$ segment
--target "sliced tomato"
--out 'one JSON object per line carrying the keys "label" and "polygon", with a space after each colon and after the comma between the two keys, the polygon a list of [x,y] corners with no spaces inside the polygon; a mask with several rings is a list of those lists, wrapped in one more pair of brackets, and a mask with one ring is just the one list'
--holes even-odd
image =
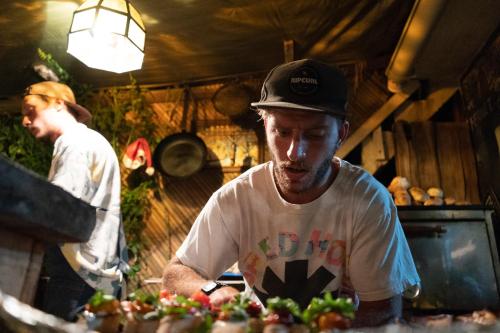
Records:
{"label": "sliced tomato", "polygon": [[350,320],[335,312],[330,312],[323,314],[318,317],[317,322],[318,326],[321,331],[326,330],[330,330],[335,328],[340,329],[346,329],[350,327]]}
{"label": "sliced tomato", "polygon": [[160,291],[159,296],[160,299],[171,299],[172,295],[173,296],[170,292],[165,289],[164,289]]}
{"label": "sliced tomato", "polygon": [[280,322],[280,317],[278,314],[274,313],[269,313],[264,319],[265,326],[266,325],[275,324],[279,324]]}
{"label": "sliced tomato", "polygon": [[285,310],[278,310],[276,311],[268,314],[264,319],[264,321],[266,325],[271,324],[282,324],[287,326],[291,325],[295,323],[295,320],[293,316],[289,311]]}
{"label": "sliced tomato", "polygon": [[204,293],[202,291],[198,291],[193,294],[192,294],[190,298],[195,301],[199,302],[204,307],[209,308],[211,304],[210,302],[210,298]]}
{"label": "sliced tomato", "polygon": [[262,312],[262,309],[260,305],[254,301],[250,301],[246,309],[247,314],[251,317],[255,318],[259,317]]}

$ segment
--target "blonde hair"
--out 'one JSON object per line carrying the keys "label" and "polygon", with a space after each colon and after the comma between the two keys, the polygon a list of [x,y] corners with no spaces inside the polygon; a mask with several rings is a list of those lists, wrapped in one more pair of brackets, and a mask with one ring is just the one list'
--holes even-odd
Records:
{"label": "blonde hair", "polygon": [[263,120],[268,116],[269,112],[268,110],[260,108],[257,109],[257,113],[259,116],[259,120]]}

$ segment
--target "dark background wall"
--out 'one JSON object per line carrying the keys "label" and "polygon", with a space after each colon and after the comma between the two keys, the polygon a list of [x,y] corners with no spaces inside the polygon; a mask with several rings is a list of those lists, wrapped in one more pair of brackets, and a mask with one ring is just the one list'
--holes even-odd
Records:
{"label": "dark background wall", "polygon": [[493,192],[500,199],[500,149],[499,145],[500,137],[500,69],[498,65],[500,57],[500,39],[498,31],[493,36],[465,74],[461,82],[461,90],[470,128],[476,155],[480,192],[482,201],[486,202]]}

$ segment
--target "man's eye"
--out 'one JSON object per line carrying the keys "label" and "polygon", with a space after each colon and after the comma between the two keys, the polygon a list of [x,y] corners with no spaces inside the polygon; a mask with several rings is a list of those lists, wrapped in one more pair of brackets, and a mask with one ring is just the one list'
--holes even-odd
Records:
{"label": "man's eye", "polygon": [[277,132],[279,136],[285,136],[289,135],[291,131],[286,129],[276,129],[276,133]]}
{"label": "man's eye", "polygon": [[324,137],[326,133],[324,130],[320,130],[316,131],[312,131],[305,133],[305,136],[308,138],[315,139],[319,139]]}

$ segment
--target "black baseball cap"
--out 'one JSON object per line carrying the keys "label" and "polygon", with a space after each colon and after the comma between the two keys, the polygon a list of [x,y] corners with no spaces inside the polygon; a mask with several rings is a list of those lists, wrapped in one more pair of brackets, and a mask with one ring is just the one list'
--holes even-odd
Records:
{"label": "black baseball cap", "polygon": [[343,73],[336,67],[311,59],[303,59],[279,65],[271,70],[264,81],[261,92],[261,98],[259,102],[251,103],[251,106],[257,108],[284,108],[328,113],[337,116],[346,117],[347,87],[347,81]]}

